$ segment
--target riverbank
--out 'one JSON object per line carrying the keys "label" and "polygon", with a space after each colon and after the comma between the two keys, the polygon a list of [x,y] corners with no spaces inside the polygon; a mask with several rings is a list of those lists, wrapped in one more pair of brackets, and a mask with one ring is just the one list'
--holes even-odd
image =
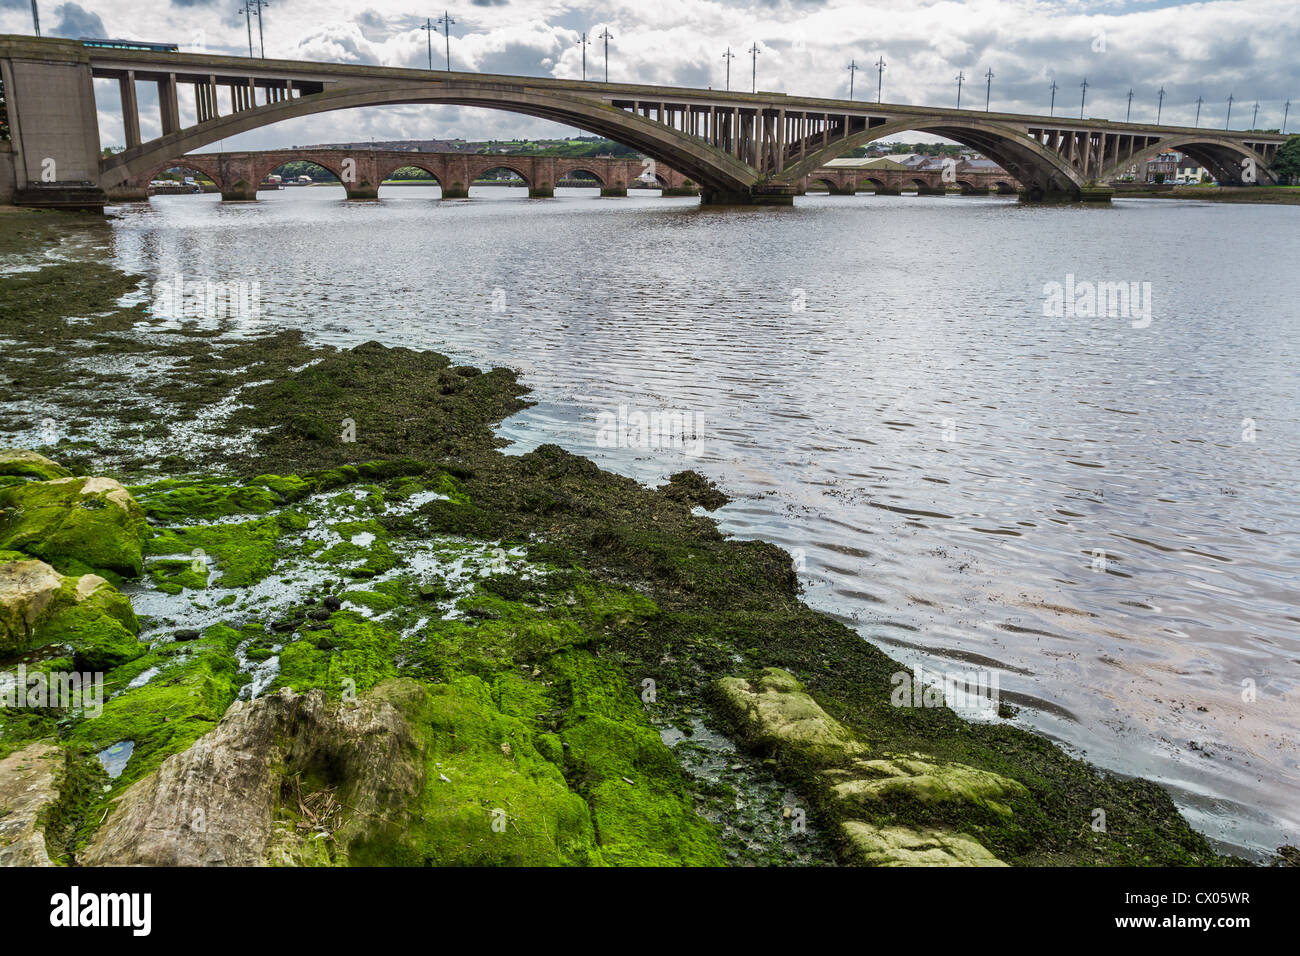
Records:
{"label": "riverbank", "polygon": [[1162,188],[1129,188],[1117,186],[1114,198],[1164,198],[1266,204],[1300,204],[1300,186],[1244,186],[1238,187],[1187,185],[1172,186]]}
{"label": "riverbank", "polygon": [[[145,845],[129,836],[169,812],[167,780],[202,780],[200,755],[262,748],[293,705],[295,752],[268,793],[273,809],[265,831],[206,815],[204,832],[229,835],[228,857],[314,862],[751,863],[908,862],[1205,865],[1226,863],[1184,822],[1159,786],[1101,775],[1041,737],[1002,723],[966,723],[942,706],[895,706],[900,666],[843,625],[803,605],[789,555],[767,544],[723,539],[708,515],[726,496],[690,472],[652,490],[549,445],[521,457],[503,454],[492,426],[525,406],[526,392],[509,370],[453,367],[445,357],[370,344],[347,350],[312,347],[295,333],[233,336],[225,329],[155,324],[143,304],[120,306],[139,281],[98,264],[71,260],[3,278],[0,372],[6,396],[0,443],[34,448],[74,472],[121,480],[143,514],[139,577],[63,553],[39,557],[68,578],[97,571],[135,605],[143,653],[107,669],[105,714],[78,721],[4,711],[3,756],[52,741],[69,756],[56,805],[53,856],[66,860],[155,862],[169,845],[200,855],[208,846],[172,821],[174,839]],[[342,717],[352,704],[402,746],[390,756],[405,783],[383,797]],[[94,755],[131,742],[128,758],[111,781]],[[321,856],[284,834],[328,832]]]}

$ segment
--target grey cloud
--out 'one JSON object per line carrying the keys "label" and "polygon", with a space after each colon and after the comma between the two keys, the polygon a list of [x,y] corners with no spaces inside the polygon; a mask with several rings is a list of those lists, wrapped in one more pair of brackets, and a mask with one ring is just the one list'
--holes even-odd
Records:
{"label": "grey cloud", "polygon": [[54,9],[54,15],[60,18],[57,23],[48,33],[53,36],[76,38],[83,36],[98,37],[108,37],[103,21],[97,14],[86,10],[76,3],[69,2],[60,5]]}

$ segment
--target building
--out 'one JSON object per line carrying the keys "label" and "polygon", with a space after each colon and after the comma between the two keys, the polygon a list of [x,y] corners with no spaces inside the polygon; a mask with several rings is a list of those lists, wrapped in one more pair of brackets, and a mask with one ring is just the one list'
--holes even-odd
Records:
{"label": "building", "polygon": [[1176,152],[1162,152],[1152,159],[1146,162],[1145,182],[1170,182],[1177,177],[1177,169],[1183,155]]}

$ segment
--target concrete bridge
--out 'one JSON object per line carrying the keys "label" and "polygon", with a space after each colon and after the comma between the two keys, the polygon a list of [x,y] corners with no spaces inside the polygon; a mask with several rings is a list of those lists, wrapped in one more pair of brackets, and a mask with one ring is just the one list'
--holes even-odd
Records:
{"label": "concrete bridge", "polygon": [[510,170],[526,183],[531,197],[552,197],[556,185],[578,173],[585,173],[597,182],[603,196],[625,196],[629,184],[648,171],[669,194],[695,194],[698,190],[683,174],[659,164],[635,159],[603,158],[570,158],[520,155],[382,150],[318,149],[188,154],[170,159],[132,181],[108,190],[110,201],[127,201],[147,199],[149,182],[162,170],[181,166],[201,172],[220,187],[223,200],[244,201],[255,200],[258,187],[270,173],[288,163],[307,160],[331,172],[343,185],[349,199],[376,199],[380,185],[402,167],[416,167],[435,177],[444,198],[467,198],[469,186],[492,169]]}
{"label": "concrete bridge", "polygon": [[[544,118],[628,145],[700,184],[704,203],[790,203],[807,175],[857,146],[910,131],[934,134],[976,149],[1015,176],[1027,200],[1109,200],[1109,182],[1125,169],[1165,150],[1178,149],[1204,165],[1221,183],[1276,183],[1270,165],[1285,137],[1277,135],[860,102],[807,97],[424,70],[88,47],[76,40],[0,35],[0,69],[5,85],[12,141],[10,173],[0,170],[0,189],[7,179],[16,202],[35,204],[105,201],[107,190],[133,183],[163,163],[217,141],[284,120],[339,109],[379,105],[431,103],[492,108]],[[94,79],[116,80],[128,148],[101,160]],[[157,85],[161,107],[161,136],[142,139],[136,89],[141,82]],[[192,86],[194,110],[182,118],[179,89]]]}

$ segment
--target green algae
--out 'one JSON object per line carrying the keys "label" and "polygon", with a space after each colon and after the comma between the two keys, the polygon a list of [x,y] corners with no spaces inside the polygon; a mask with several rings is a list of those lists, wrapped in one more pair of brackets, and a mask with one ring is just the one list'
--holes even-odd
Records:
{"label": "green algae", "polygon": [[159,530],[148,543],[148,554],[169,556],[187,554],[200,560],[210,555],[215,561],[221,575],[214,583],[226,588],[245,587],[256,583],[271,573],[276,560],[276,545],[283,530],[277,516],[269,516],[242,523],[174,527]]}
{"label": "green algae", "polygon": [[65,574],[77,569],[92,569],[125,576],[138,576],[142,569],[142,543],[149,533],[141,510],[120,485],[97,478],[64,478],[0,487],[0,549],[20,551],[42,559]]}

